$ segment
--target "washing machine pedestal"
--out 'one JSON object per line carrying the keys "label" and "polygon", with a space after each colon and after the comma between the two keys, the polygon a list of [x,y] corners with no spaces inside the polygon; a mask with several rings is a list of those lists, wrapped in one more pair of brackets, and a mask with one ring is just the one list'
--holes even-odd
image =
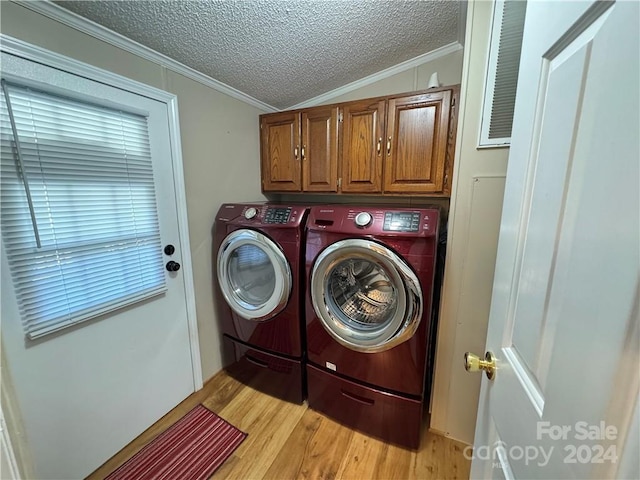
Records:
{"label": "washing machine pedestal", "polygon": [[419,448],[423,417],[423,406],[422,401],[394,394],[368,387],[308,364],[307,368],[308,384],[308,401],[309,407],[326,415],[347,426],[390,443],[414,450]]}

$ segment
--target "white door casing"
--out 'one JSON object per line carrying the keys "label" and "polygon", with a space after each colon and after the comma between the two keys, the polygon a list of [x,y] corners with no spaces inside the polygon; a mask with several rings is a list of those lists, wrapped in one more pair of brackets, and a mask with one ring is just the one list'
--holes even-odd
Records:
{"label": "white door casing", "polygon": [[514,122],[486,348],[497,356],[497,372],[494,381],[482,380],[471,476],[477,478],[638,478],[639,329],[639,158],[639,75],[638,2],[528,2]]}
{"label": "white door casing", "polygon": [[3,344],[35,469],[37,475],[43,478],[76,478],[86,476],[202,384],[199,359],[198,343],[180,153],[179,130],[174,96],[46,51],[3,37],[2,50],[3,75],[71,93],[75,96],[98,99],[108,105],[120,104],[141,112],[148,112],[162,245],[173,244],[177,250],[169,259],[180,262],[183,268],[176,274],[167,274],[168,291],[164,294],[35,342],[26,342],[11,284],[6,256],[2,254],[2,322]]}

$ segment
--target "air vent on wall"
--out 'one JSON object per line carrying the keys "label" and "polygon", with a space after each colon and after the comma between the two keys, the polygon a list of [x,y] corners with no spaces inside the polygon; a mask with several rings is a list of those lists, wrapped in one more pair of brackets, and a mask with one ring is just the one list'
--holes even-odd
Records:
{"label": "air vent on wall", "polygon": [[500,146],[508,146],[510,141],[515,101],[524,23],[526,8],[526,1],[520,0],[505,0],[495,2],[491,35],[485,91],[482,112],[482,117],[479,146],[483,147]]}

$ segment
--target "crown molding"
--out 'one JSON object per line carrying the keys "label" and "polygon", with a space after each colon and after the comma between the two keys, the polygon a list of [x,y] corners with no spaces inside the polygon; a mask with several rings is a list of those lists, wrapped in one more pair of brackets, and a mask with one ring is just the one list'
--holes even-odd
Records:
{"label": "crown molding", "polygon": [[454,42],[444,46],[408,60],[381,71],[338,88],[289,107],[288,109],[296,109],[314,106],[331,100],[337,97],[402,72],[456,52],[462,50],[463,46],[458,42]]}
{"label": "crown molding", "polygon": [[24,0],[11,0],[16,4],[52,19],[114,46],[157,64],[227,95],[267,112],[276,112],[278,109],[208,76],[169,57],[83,17],[65,9],[47,0],[32,1]]}

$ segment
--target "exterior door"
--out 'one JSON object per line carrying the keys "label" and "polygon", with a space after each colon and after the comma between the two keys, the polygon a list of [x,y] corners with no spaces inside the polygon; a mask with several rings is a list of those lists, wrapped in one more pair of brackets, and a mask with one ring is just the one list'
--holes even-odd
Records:
{"label": "exterior door", "polygon": [[422,315],[423,301],[419,280],[404,260],[383,245],[365,239],[349,239],[334,243],[320,253],[314,265],[311,276],[311,295],[314,310],[327,332],[339,343],[352,350],[366,352],[379,352],[387,350],[410,338],[415,333]]}
{"label": "exterior door", "polygon": [[279,313],[286,307],[292,288],[292,275],[290,267],[282,250],[268,237],[254,230],[243,229],[232,232],[224,239],[219,249],[217,264],[219,285],[226,301],[235,313],[244,319],[256,321],[266,321]]}
{"label": "exterior door", "polygon": [[472,478],[638,478],[639,406],[639,186],[639,45],[638,32],[639,4],[635,2],[528,2],[513,131],[486,349],[495,355],[497,367],[494,380],[483,379],[473,453]]}
{"label": "exterior door", "polygon": [[[170,243],[176,250],[170,255],[157,250],[164,264],[171,260],[182,264],[182,269],[171,273],[163,269],[167,291],[36,340],[27,340],[22,324],[4,245],[2,251],[2,345],[13,384],[35,473],[40,478],[81,478],[86,476],[194,391],[200,365],[192,362],[190,335],[197,340],[197,331],[191,331],[188,324],[186,278],[191,272],[183,257],[188,246],[180,243],[176,194],[174,186],[169,104],[105,84],[114,82],[136,88],[125,81],[67,61],[61,62],[65,67],[83,69],[80,76],[2,52],[3,77],[47,91],[105,106],[134,112],[147,117],[161,242],[161,249]],[[106,175],[96,184],[115,191],[122,178],[113,179]],[[127,269],[126,263],[113,262],[112,269]],[[107,289],[109,285],[97,285],[96,290]],[[100,81],[87,79],[94,74]]]}

